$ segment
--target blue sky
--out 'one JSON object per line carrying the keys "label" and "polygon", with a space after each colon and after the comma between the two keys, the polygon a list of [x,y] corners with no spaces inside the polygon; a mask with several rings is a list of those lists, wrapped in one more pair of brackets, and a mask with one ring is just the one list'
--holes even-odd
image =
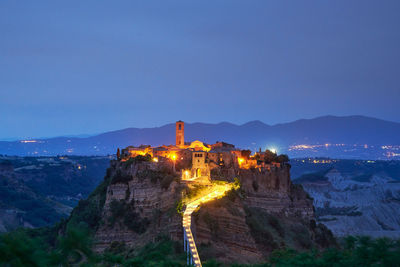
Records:
{"label": "blue sky", "polygon": [[271,124],[324,115],[365,115],[400,122],[400,1],[219,1],[22,1],[2,0],[0,6],[0,139],[68,135],[86,133],[90,134],[130,127],[148,127],[159,126],[180,119],[190,122],[216,122],[227,121],[239,124],[252,120],[259,120]]}

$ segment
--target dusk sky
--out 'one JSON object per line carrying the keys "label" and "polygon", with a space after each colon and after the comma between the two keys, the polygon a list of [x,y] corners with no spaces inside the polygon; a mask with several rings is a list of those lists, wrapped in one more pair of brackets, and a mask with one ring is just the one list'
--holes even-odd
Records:
{"label": "dusk sky", "polygon": [[362,115],[400,122],[400,1],[348,1],[232,1],[165,1],[23,1],[1,0],[0,6],[0,140],[12,138],[28,138],[80,134],[91,134],[131,127],[149,127],[160,126],[180,119],[189,122],[216,122],[227,121],[238,124],[253,120],[259,120],[272,124],[325,115]]}

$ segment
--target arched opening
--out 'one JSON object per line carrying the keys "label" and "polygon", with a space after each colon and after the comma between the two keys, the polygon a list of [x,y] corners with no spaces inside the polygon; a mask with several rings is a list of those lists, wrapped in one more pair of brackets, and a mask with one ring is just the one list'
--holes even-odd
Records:
{"label": "arched opening", "polygon": [[201,169],[196,169],[196,177],[200,177],[201,175]]}

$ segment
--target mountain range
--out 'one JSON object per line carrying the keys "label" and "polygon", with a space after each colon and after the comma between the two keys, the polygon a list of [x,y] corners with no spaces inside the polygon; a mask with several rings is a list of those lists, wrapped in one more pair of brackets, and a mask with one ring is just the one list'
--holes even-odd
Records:
{"label": "mountain range", "polygon": [[[389,155],[395,159],[399,156],[400,134],[400,123],[392,122],[364,116],[348,116],[344,117],[330,116],[325,116],[312,119],[303,119],[292,122],[273,125],[269,125],[259,121],[253,121],[240,125],[224,122],[216,124],[204,123],[185,123],[185,141],[201,140],[207,143],[213,143],[217,141],[223,141],[234,144],[238,147],[255,151],[259,149],[274,148],[280,153],[286,153],[293,157],[306,157],[317,156],[359,158],[376,159],[385,158]],[[154,146],[166,144],[173,144],[175,140],[175,124],[171,123],[160,127],[148,128],[130,128],[108,132],[93,136],[83,137],[60,137],[43,139],[10,141],[0,141],[0,154],[26,156],[81,155],[102,155],[113,154],[118,147],[122,148],[131,145],[137,146],[143,144],[150,144]]]}

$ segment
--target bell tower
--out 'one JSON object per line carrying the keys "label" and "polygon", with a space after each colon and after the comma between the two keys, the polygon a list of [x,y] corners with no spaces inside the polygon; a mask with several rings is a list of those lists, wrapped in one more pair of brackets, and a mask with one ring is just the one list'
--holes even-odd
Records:
{"label": "bell tower", "polygon": [[177,121],[176,124],[176,146],[183,148],[185,144],[184,143],[184,122],[182,121]]}

